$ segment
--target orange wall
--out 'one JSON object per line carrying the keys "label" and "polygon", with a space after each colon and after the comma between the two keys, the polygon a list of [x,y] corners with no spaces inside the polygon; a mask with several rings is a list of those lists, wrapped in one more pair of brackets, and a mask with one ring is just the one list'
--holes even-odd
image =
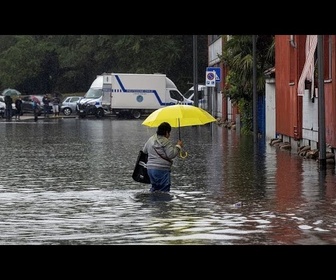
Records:
{"label": "orange wall", "polygon": [[[297,86],[305,61],[305,49],[306,35],[294,35],[295,49],[290,43],[290,35],[275,35],[275,65],[276,73],[275,77],[276,81],[276,132],[293,138],[302,139],[302,97],[297,95]],[[331,80],[324,82],[325,114],[325,131],[326,143],[336,148],[336,46],[336,36],[331,35],[331,50],[332,54],[331,69]],[[324,67],[325,81],[329,78],[327,75],[329,71],[327,72],[329,56],[329,35],[324,35]]]}
{"label": "orange wall", "polygon": [[290,35],[275,35],[275,63],[276,73],[275,77],[276,81],[276,133],[288,136],[299,140],[302,136],[302,97],[297,96],[297,87],[300,74],[304,64],[304,54],[305,36],[300,35],[298,36],[294,36],[294,41],[297,47],[293,47],[290,42]]}
{"label": "orange wall", "polygon": [[[335,148],[336,146],[336,88],[336,52],[335,48],[336,40],[336,36],[331,36],[332,42],[332,62],[331,69],[332,77],[331,82],[325,83],[324,87],[325,109],[325,133],[326,143],[330,145]],[[328,36],[324,36],[325,40],[323,41],[325,46],[328,44]],[[324,57],[328,57],[328,48],[325,47]]]}

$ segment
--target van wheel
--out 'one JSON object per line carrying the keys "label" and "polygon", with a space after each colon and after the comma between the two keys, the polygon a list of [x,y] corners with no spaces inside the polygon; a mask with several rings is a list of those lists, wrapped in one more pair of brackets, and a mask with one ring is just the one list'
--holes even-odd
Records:
{"label": "van wheel", "polygon": [[132,112],[132,114],[135,119],[139,119],[141,116],[141,112],[137,110],[136,110]]}
{"label": "van wheel", "polygon": [[86,117],[86,113],[80,113],[78,114],[80,118],[85,118]]}
{"label": "van wheel", "polygon": [[101,108],[99,108],[96,113],[96,117],[99,118],[105,117],[104,116],[104,110]]}

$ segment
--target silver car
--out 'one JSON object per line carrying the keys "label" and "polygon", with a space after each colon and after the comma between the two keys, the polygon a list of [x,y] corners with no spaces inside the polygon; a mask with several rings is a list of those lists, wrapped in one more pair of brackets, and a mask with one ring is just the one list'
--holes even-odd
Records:
{"label": "silver car", "polygon": [[61,105],[61,111],[65,116],[69,116],[74,113],[76,113],[77,107],[77,102],[80,102],[78,101],[84,97],[78,96],[69,96],[64,99]]}

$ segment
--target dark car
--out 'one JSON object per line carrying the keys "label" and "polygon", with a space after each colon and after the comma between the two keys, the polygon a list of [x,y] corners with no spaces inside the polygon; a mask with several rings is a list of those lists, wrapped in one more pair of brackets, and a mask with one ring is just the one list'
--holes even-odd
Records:
{"label": "dark car", "polygon": [[[21,97],[22,101],[22,114],[26,114],[29,113],[33,114],[34,113],[33,104],[33,97],[38,98],[35,96],[29,95],[25,95]],[[38,103],[37,102],[38,116],[42,115],[43,111],[43,105],[42,105]],[[40,100],[39,97],[38,99]]]}

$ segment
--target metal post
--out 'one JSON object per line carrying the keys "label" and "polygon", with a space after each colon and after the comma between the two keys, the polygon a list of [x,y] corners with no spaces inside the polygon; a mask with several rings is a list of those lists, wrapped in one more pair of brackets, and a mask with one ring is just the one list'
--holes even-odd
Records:
{"label": "metal post", "polygon": [[214,109],[214,105],[215,91],[215,87],[212,87],[211,90],[211,115],[214,116],[215,116]]}
{"label": "metal post", "polygon": [[198,97],[198,76],[197,59],[197,35],[193,35],[193,78],[194,96],[194,106],[198,107],[199,102]]}
{"label": "metal post", "polygon": [[318,35],[318,45],[317,43],[318,59],[318,114],[319,116],[318,121],[319,127],[318,131],[319,153],[319,165],[320,169],[326,169],[326,151],[325,128],[325,110],[324,87],[324,58],[323,39],[323,35]]}
{"label": "metal post", "polygon": [[256,63],[256,35],[252,35],[253,47],[253,136],[254,142],[257,142],[258,129],[257,126],[257,96],[256,83],[257,77],[256,79],[257,74]]}

